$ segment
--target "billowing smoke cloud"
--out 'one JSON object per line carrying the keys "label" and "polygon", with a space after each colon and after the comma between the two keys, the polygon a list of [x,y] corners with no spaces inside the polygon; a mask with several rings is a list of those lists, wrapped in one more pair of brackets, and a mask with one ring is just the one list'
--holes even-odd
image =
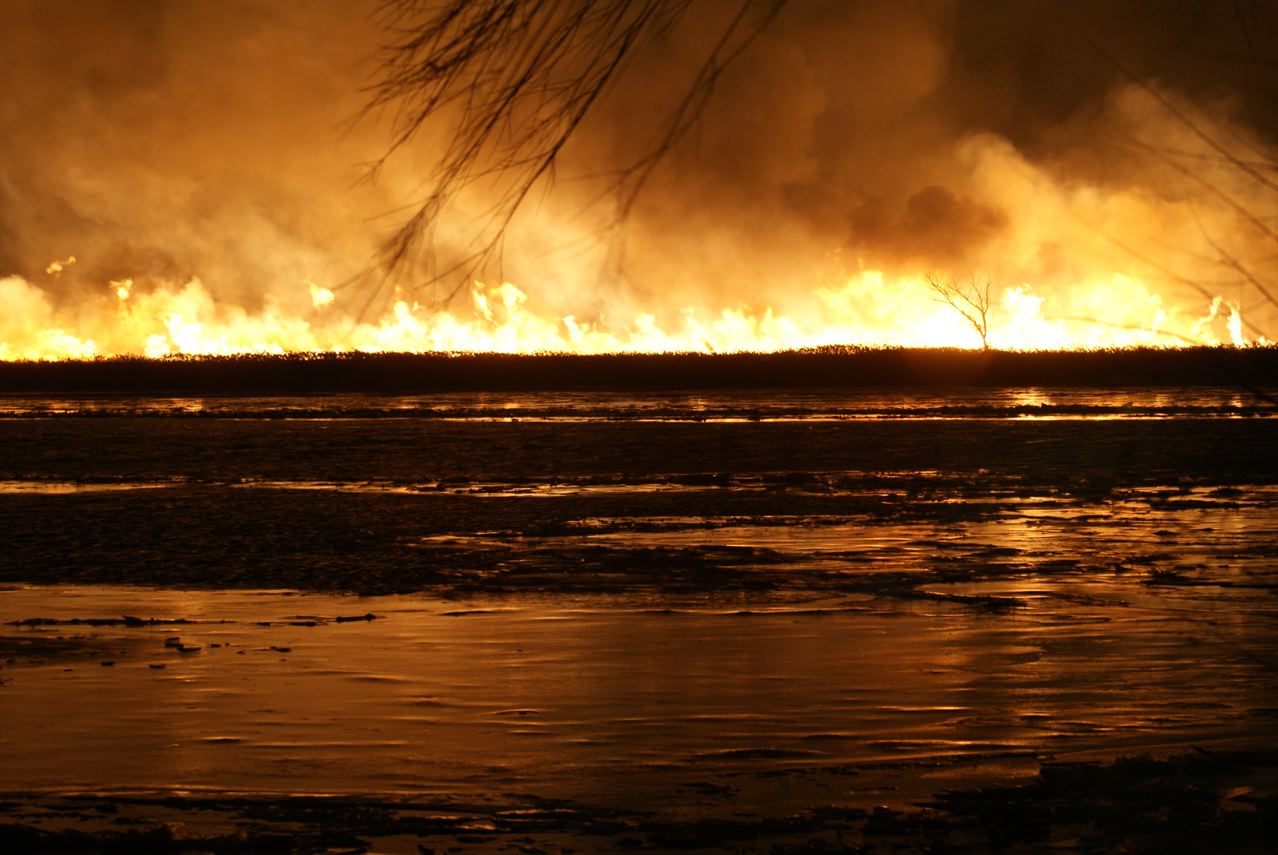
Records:
{"label": "billowing smoke cloud", "polygon": [[[1033,300],[1043,316],[1122,326],[1179,316],[1178,335],[1222,338],[1231,305],[1250,333],[1278,336],[1274,238],[1278,84],[1264,59],[1278,54],[1278,16],[1246,2],[893,2],[889,0],[795,0],[718,83],[700,122],[664,159],[621,229],[608,229],[610,203],[597,176],[646,152],[735,3],[704,0],[666,37],[646,45],[572,141],[549,182],[512,223],[494,279],[516,281],[539,311],[608,326],[648,312],[667,325],[689,308],[785,312],[816,323],[835,306],[872,324],[909,325],[918,294],[892,284],[935,272],[948,276],[989,275],[1006,298],[1003,312]],[[117,307],[111,280],[133,277],[135,292],[201,283],[187,298],[223,313],[317,321],[308,281],[339,291],[334,307],[350,325],[386,309],[392,294],[377,275],[337,288],[368,266],[379,244],[418,197],[445,126],[395,154],[375,184],[358,181],[389,144],[385,122],[359,117],[384,39],[373,4],[346,0],[0,0],[0,277],[7,276],[4,334],[16,338],[14,312],[40,314],[42,327],[68,330]],[[440,230],[440,256],[463,252],[468,226],[488,208],[482,185],[474,187]],[[399,285],[408,294],[422,281],[409,271]],[[50,262],[73,255],[77,263],[46,273]],[[1254,171],[1224,159],[1217,142]]]}
{"label": "billowing smoke cloud", "polygon": [[[1255,265],[1278,250],[1273,238],[1240,221],[1235,204],[1272,221],[1278,194],[1231,166],[1157,99],[1179,106],[1208,134],[1248,160],[1267,162],[1269,179],[1278,179],[1272,142],[1278,127],[1278,81],[1253,58],[1274,55],[1278,21],[1273,16],[1239,20],[1230,4],[1137,2],[1116,3],[808,2],[796,3],[721,85],[707,115],[630,228],[633,253],[663,272],[646,282],[691,282],[774,301],[800,283],[816,281],[835,252],[842,262],[909,274],[932,269],[960,276],[983,270],[1005,285],[1029,283],[1047,291],[1085,284],[1096,275],[1120,273],[1147,280],[1174,301],[1202,302],[1210,298],[1174,278],[1234,285],[1224,296],[1247,303],[1272,326],[1273,310],[1209,245],[1222,240]],[[628,84],[649,87],[653,69],[646,66]],[[625,97],[610,103],[624,111]]]}
{"label": "billowing smoke cloud", "polygon": [[354,187],[368,159],[384,148],[368,126],[349,134],[344,126],[357,116],[377,32],[365,12],[342,0],[296,3],[190,0],[84,0],[54,4],[33,0],[5,0],[0,5],[0,91],[0,261],[0,270],[43,281],[47,263],[73,254],[77,259],[52,288],[59,292],[126,276],[177,279],[199,275],[227,299],[252,304],[277,285],[298,285],[304,277],[341,277],[368,260],[376,231],[366,219],[387,210],[387,195]]}

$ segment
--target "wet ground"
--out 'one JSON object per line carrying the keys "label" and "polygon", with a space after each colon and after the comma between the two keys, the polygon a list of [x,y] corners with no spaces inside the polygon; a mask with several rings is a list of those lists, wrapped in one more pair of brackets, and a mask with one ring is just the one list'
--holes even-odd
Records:
{"label": "wet ground", "polygon": [[1196,834],[1227,851],[1264,851],[1259,828],[1273,817],[1278,678],[1278,423],[1266,396],[1203,389],[960,393],[437,396],[433,398],[185,399],[7,399],[0,404],[0,701],[0,823],[28,849],[72,848],[77,833],[99,846],[215,849],[557,851],[619,848],[838,851],[855,846],[980,850],[998,845],[1152,849]]}

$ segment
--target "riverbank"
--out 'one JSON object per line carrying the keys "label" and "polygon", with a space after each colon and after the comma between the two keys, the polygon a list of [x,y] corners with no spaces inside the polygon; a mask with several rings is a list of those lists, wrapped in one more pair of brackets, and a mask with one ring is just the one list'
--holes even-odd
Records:
{"label": "riverbank", "polygon": [[85,394],[141,394],[296,395],[351,392],[412,393],[465,391],[834,388],[961,386],[1087,386],[1105,388],[1132,386],[1269,386],[1278,375],[1278,347],[1153,349],[1147,348],[1088,351],[982,351],[978,350],[831,347],[778,353],[567,355],[349,353],[170,358],[156,360],[128,357],[78,361],[0,363],[0,394],[70,393]]}

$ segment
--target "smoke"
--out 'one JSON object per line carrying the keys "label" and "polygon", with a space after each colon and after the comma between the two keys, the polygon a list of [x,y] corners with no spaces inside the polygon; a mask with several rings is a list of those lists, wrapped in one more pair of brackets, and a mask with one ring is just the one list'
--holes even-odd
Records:
{"label": "smoke", "polygon": [[280,285],[298,286],[304,277],[342,278],[368,262],[377,234],[369,219],[391,206],[386,190],[356,187],[366,161],[382,150],[373,128],[343,130],[359,109],[376,31],[363,12],[344,2],[277,3],[236,0],[89,0],[52,4],[35,0],[5,0],[0,6],[0,89],[6,93],[0,112],[0,270],[44,282],[47,262],[73,253],[79,262],[48,286],[58,304],[77,298],[80,288],[104,289],[108,279],[127,277],[176,281],[197,275],[214,284],[221,299],[253,307]]}
{"label": "smoke", "polygon": [[[656,289],[662,281],[691,281],[744,301],[778,303],[796,288],[831,274],[831,260],[907,275],[935,269],[963,276],[979,269],[1007,287],[1026,284],[1061,296],[1099,274],[1120,273],[1146,280],[1170,302],[1206,303],[1211,298],[1168,276],[1209,283],[1232,282],[1227,298],[1257,304],[1256,315],[1272,324],[1273,312],[1210,247],[1208,237],[1229,242],[1238,257],[1260,265],[1278,249],[1272,237],[1241,223],[1235,204],[1273,223],[1278,194],[1225,163],[1156,99],[1179,105],[1234,152],[1274,167],[1274,79],[1248,58],[1276,40],[1272,17],[1243,29],[1227,4],[1104,3],[797,2],[724,82],[692,139],[676,153],[658,192],[648,195],[627,236],[636,277]],[[630,84],[650,87],[653,70],[647,67]],[[624,96],[610,103],[624,111]]]}
{"label": "smoke", "polygon": [[[1275,75],[1259,58],[1275,55],[1278,18],[1247,2],[1128,0],[1121,2],[795,0],[720,80],[697,126],[666,155],[620,229],[601,175],[647,152],[735,3],[703,0],[669,34],[645,46],[564,151],[555,173],[510,225],[493,279],[517,282],[535,310],[607,326],[646,312],[666,324],[690,307],[819,316],[829,305],[814,298],[868,269],[885,273],[880,291],[858,287],[854,300],[867,318],[908,311],[891,291],[894,277],[989,275],[1010,301],[1032,299],[1050,317],[1147,326],[1155,316],[1200,317],[1233,305],[1255,335],[1278,335],[1278,309],[1262,289],[1276,278],[1278,191],[1220,156],[1206,136],[1277,181]],[[377,275],[356,279],[415,200],[448,128],[434,127],[390,159],[376,183],[359,181],[390,143],[387,122],[360,115],[384,40],[372,2],[349,0],[0,0],[0,273],[5,313],[68,332],[116,311],[111,280],[132,277],[138,294],[198,281],[206,313],[308,319],[315,313],[309,282],[338,292],[334,309],[357,321],[387,308],[392,294]],[[489,185],[476,185],[460,198],[437,235],[440,259],[462,254],[491,204]],[[432,308],[430,283],[410,271],[399,287]],[[46,267],[74,253],[77,262],[54,275]]]}

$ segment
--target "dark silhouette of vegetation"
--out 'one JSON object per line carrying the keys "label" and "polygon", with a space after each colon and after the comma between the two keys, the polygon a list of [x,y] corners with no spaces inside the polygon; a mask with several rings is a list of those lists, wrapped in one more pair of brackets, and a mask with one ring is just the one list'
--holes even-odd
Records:
{"label": "dark silhouette of vegetation", "polygon": [[960,283],[951,278],[943,279],[935,274],[930,274],[925,278],[938,300],[948,305],[969,322],[980,337],[983,350],[989,350],[988,336],[989,328],[988,317],[991,304],[990,295],[991,281],[987,278],[981,283],[974,277],[966,283]]}
{"label": "dark silhouette of vegetation", "polygon": [[133,357],[78,361],[0,363],[0,394],[161,394],[302,395],[345,392],[418,393],[453,391],[614,390],[907,387],[963,385],[980,386],[1233,386],[1271,391],[1278,376],[1278,347],[1138,349],[1019,352],[989,350],[830,347],[780,353],[571,355],[433,354],[359,353],[170,358],[155,360]]}

